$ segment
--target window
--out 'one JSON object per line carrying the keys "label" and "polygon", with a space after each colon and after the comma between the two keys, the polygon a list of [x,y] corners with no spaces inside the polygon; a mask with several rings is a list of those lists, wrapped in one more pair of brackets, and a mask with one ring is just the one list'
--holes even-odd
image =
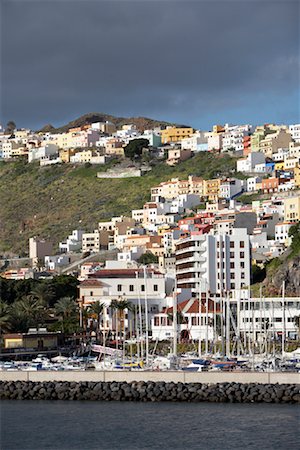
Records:
{"label": "window", "polygon": [[244,258],[244,252],[240,252],[240,258]]}
{"label": "window", "polygon": [[245,245],[244,241],[240,241],[240,247],[243,248],[245,247]]}
{"label": "window", "polygon": [[232,268],[232,270],[235,266],[234,262],[230,262],[230,268]]}
{"label": "window", "polygon": [[144,292],[145,290],[145,286],[143,283],[141,286],[141,291]]}
{"label": "window", "polygon": [[230,248],[234,248],[234,243],[232,240],[230,243]]}
{"label": "window", "polygon": [[245,263],[243,262],[241,262],[240,265],[241,268],[244,268],[245,267]]}
{"label": "window", "polygon": [[230,258],[234,258],[234,252],[230,252]]}
{"label": "window", "polygon": [[245,274],[243,271],[241,274],[241,279],[245,279]]}
{"label": "window", "polygon": [[154,326],[159,326],[159,317],[154,317]]}
{"label": "window", "polygon": [[117,291],[120,292],[122,291],[122,286],[123,285],[119,284],[117,286]]}
{"label": "window", "polygon": [[230,279],[234,279],[235,277],[235,276],[234,272],[231,272],[230,275]]}
{"label": "window", "polygon": [[156,293],[158,290],[158,285],[156,284],[154,284],[153,288]]}
{"label": "window", "polygon": [[192,326],[195,325],[199,325],[199,318],[195,316],[193,316],[191,322]]}
{"label": "window", "polygon": [[129,291],[132,292],[134,291],[134,285],[130,285],[129,287]]}
{"label": "window", "polygon": [[231,289],[235,289],[235,283],[231,283],[230,286]]}
{"label": "window", "polygon": [[90,291],[90,296],[93,296],[93,291]]}

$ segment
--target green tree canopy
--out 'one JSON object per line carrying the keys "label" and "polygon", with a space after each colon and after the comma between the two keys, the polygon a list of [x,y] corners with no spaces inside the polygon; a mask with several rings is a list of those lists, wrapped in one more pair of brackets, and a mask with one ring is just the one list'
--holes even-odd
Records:
{"label": "green tree canopy", "polygon": [[142,138],[138,138],[140,139],[134,139],[129,142],[124,149],[125,155],[127,157],[131,159],[140,158],[142,154],[143,148],[148,148],[149,144],[149,140]]}
{"label": "green tree canopy", "polygon": [[152,253],[151,252],[147,252],[142,255],[141,256],[138,260],[139,263],[142,264],[146,265],[150,264],[154,264],[158,263],[158,257]]}
{"label": "green tree canopy", "polygon": [[290,248],[291,246],[292,252],[292,256],[296,256],[299,255],[300,251],[300,223],[298,223],[290,227],[289,234],[289,236],[292,237],[292,242]]}

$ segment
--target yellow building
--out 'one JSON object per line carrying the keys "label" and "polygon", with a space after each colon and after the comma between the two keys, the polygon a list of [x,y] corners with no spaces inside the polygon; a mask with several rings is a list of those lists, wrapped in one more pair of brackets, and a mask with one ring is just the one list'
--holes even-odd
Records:
{"label": "yellow building", "polygon": [[213,133],[218,134],[216,133],[221,133],[225,132],[225,130],[224,126],[216,124],[216,125],[213,126]]}
{"label": "yellow building", "polygon": [[74,155],[75,154],[75,150],[73,149],[63,149],[59,151],[59,156],[62,162],[67,163],[71,162],[70,161],[70,157]]}
{"label": "yellow building", "polygon": [[285,165],[284,161],[278,161],[280,162],[276,162],[275,165],[275,169],[276,171],[281,170],[285,169],[284,168],[284,164]]}
{"label": "yellow building", "polygon": [[299,195],[292,197],[288,197],[284,199],[284,221],[287,222],[295,222],[295,223],[300,221],[300,195]]}
{"label": "yellow building", "polygon": [[73,147],[73,134],[71,133],[62,133],[57,136],[57,146],[61,149],[68,149]]}
{"label": "yellow building", "polygon": [[300,168],[299,166],[294,168],[294,177],[295,187],[300,188]]}
{"label": "yellow building", "polygon": [[220,179],[213,179],[209,180],[204,180],[204,196],[208,197],[209,200],[217,200],[220,192],[220,183],[221,185]]}
{"label": "yellow building", "polygon": [[161,138],[162,144],[170,143],[174,142],[178,142],[185,138],[189,137],[194,133],[193,128],[183,128],[171,127],[167,127],[166,129],[161,131]]}

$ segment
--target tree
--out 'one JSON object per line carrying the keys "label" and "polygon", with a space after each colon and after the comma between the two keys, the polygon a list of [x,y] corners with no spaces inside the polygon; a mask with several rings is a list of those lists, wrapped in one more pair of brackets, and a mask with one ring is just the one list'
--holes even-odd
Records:
{"label": "tree", "polygon": [[59,299],[55,305],[54,309],[57,316],[58,316],[61,323],[61,331],[64,333],[70,334],[74,332],[78,329],[78,306],[76,302],[73,298],[69,297],[64,297]]}
{"label": "tree", "polygon": [[139,263],[145,265],[151,264],[155,264],[158,263],[158,257],[151,252],[147,252],[142,255],[141,256],[138,260]]}
{"label": "tree", "polygon": [[99,342],[101,323],[101,316],[104,310],[105,304],[99,301],[97,301],[95,302],[89,306],[88,310],[92,317],[96,319],[97,321],[96,338]]}
{"label": "tree", "polygon": [[0,334],[1,336],[2,332],[5,332],[9,330],[10,320],[10,309],[8,305],[2,301],[0,301]]}
{"label": "tree", "polygon": [[52,301],[54,298],[54,291],[51,285],[48,281],[43,281],[36,285],[31,291],[31,295],[38,300],[43,304],[48,307],[52,306]]}
{"label": "tree", "polygon": [[300,223],[298,223],[294,225],[289,229],[289,236],[292,237],[291,247],[292,251],[292,256],[295,256],[299,254],[300,252]]}
{"label": "tree", "polygon": [[134,139],[129,142],[124,149],[125,156],[133,160],[136,158],[140,158],[142,154],[144,148],[148,148],[150,142],[146,139],[140,138],[138,139]]}
{"label": "tree", "polygon": [[39,300],[30,295],[27,295],[22,298],[14,303],[11,307],[11,319],[10,317],[12,331],[17,332],[27,332],[29,327],[34,327],[38,328],[45,323],[47,316],[47,312],[45,307],[43,303]]}
{"label": "tree", "polygon": [[6,124],[5,134],[11,134],[9,135],[13,134],[14,130],[16,129],[16,125],[14,121],[8,121],[7,126]]}
{"label": "tree", "polygon": [[133,306],[131,302],[125,299],[121,299],[117,300],[112,300],[111,303],[110,308],[115,312],[116,334],[116,344],[118,347],[118,330],[122,331],[123,333],[123,337],[125,340],[125,310],[132,310]]}

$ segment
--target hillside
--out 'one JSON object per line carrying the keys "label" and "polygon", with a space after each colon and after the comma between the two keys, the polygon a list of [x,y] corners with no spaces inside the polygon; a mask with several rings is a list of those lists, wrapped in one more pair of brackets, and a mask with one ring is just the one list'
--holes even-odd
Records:
{"label": "hillside", "polygon": [[129,214],[132,209],[140,208],[150,198],[150,188],[160,182],[177,176],[182,179],[192,174],[205,178],[232,173],[236,161],[228,156],[217,156],[207,153],[202,153],[173,168],[167,166],[163,163],[159,163],[151,172],[140,178],[114,179],[97,179],[96,174],[99,170],[107,170],[102,166],[85,166],[59,165],[40,168],[36,163],[28,164],[22,161],[0,164],[0,254],[26,255],[28,251],[28,238],[35,235],[45,238],[52,238],[56,244],[63,239],[75,228],[81,228],[87,231],[92,231],[96,228],[99,221],[109,219],[114,215]]}
{"label": "hillside", "polygon": [[[109,121],[115,124],[118,130],[124,125],[127,124],[135,124],[138,130],[143,131],[146,129],[150,129],[161,126],[164,127],[170,125],[175,125],[175,124],[143,117],[131,117],[129,118],[117,117],[103,113],[88,113],[60,127],[55,128],[50,124],[45,125],[40,131],[41,132],[62,133],[68,131],[69,128],[73,128],[78,127],[96,122],[102,122]],[[186,126],[184,125],[178,125],[181,126]]]}

